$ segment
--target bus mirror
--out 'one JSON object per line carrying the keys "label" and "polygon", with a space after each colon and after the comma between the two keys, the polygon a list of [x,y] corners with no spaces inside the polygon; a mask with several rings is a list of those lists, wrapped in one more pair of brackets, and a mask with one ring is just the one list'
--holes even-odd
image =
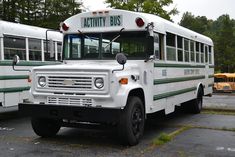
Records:
{"label": "bus mirror", "polygon": [[127,57],[122,53],[117,53],[116,55],[116,59],[119,64],[123,66],[122,69],[116,69],[112,70],[112,74],[114,71],[120,71],[124,70],[124,66],[127,60]]}
{"label": "bus mirror", "polygon": [[15,55],[13,58],[13,63],[11,64],[16,65],[18,62],[19,64],[20,59],[18,55]]}
{"label": "bus mirror", "polygon": [[127,57],[122,53],[117,53],[116,58],[117,62],[122,65],[124,65],[126,63]]}
{"label": "bus mirror", "polygon": [[147,39],[147,53],[148,57],[154,54],[154,40],[153,36],[148,36]]}

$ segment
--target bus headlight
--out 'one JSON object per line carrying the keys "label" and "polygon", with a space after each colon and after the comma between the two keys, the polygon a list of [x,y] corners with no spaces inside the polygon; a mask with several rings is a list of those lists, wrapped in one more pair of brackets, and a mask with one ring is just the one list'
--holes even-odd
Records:
{"label": "bus headlight", "polygon": [[104,79],[102,78],[96,78],[94,82],[96,88],[100,89],[104,87]]}
{"label": "bus headlight", "polygon": [[46,83],[46,77],[44,76],[40,76],[38,79],[38,85],[41,87],[45,87]]}

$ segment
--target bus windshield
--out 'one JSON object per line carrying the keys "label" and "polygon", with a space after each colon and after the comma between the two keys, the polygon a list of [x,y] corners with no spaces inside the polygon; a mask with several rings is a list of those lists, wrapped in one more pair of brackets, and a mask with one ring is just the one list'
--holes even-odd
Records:
{"label": "bus windshield", "polygon": [[65,35],[64,40],[64,57],[66,60],[87,59],[115,59],[116,54],[120,52],[124,53],[128,58],[129,59],[145,59],[146,55],[147,43],[146,36],[147,38],[147,32],[121,32],[123,33],[115,32],[108,32],[104,33],[96,33],[82,34],[84,33],[76,34],[69,34]]}

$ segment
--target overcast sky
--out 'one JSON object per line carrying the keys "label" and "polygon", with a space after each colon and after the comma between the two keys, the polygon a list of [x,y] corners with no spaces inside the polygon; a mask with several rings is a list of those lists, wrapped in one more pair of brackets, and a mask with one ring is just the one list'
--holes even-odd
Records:
{"label": "overcast sky", "polygon": [[[235,0],[173,0],[174,4],[170,6],[172,7],[176,6],[180,13],[172,18],[176,24],[177,23],[181,20],[181,18],[183,13],[187,11],[192,12],[193,15],[198,16],[205,16],[209,19],[211,19],[216,20],[220,15],[225,14],[229,14],[231,18],[235,19]],[[104,3],[105,0],[83,0],[84,5],[85,7],[90,9],[91,10],[102,9],[108,7]]]}

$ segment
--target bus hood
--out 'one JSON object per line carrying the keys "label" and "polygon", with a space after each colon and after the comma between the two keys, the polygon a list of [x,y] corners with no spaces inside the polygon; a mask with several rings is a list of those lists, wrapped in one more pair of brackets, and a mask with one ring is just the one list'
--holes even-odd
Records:
{"label": "bus hood", "polygon": [[[78,70],[95,71],[112,71],[116,69],[122,69],[122,65],[119,64],[115,61],[108,61],[102,60],[98,61],[94,61],[88,60],[90,61],[64,61],[64,63],[57,65],[50,65],[37,67],[33,68],[33,70],[40,71],[48,71],[52,70],[54,71],[67,70],[69,71],[74,70]],[[132,68],[137,68],[138,66],[138,64],[134,63],[128,63],[128,61],[125,65],[125,70]]]}

